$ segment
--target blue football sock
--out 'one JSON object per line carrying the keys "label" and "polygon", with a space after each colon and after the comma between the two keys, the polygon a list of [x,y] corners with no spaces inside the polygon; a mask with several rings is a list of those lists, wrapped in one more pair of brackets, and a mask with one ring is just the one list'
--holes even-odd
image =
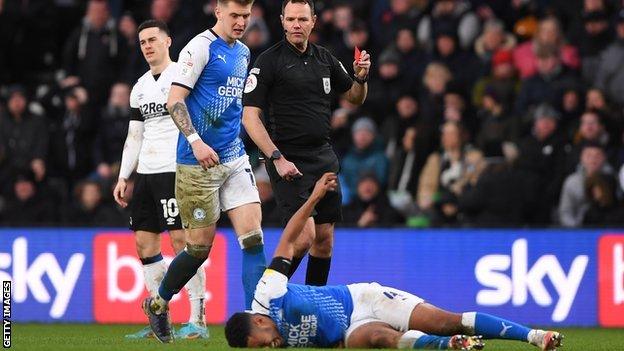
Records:
{"label": "blue football sock", "polygon": [[261,244],[248,248],[242,250],[242,276],[245,298],[245,307],[247,310],[251,310],[251,305],[253,300],[256,287],[266,268],[266,260],[264,252],[264,245]]}
{"label": "blue football sock", "polygon": [[445,337],[433,335],[422,335],[416,340],[413,346],[414,349],[431,349],[444,350],[448,349],[448,345],[451,337]]}
{"label": "blue football sock", "polygon": [[159,294],[164,300],[169,301],[172,299],[173,295],[177,294],[192,277],[196,274],[197,270],[203,263],[206,259],[197,258],[187,253],[187,251],[183,250],[177,255],[171,263],[159,287]]}
{"label": "blue football sock", "polygon": [[[469,312],[462,315],[462,323],[466,327],[473,328],[476,335],[481,335],[485,338],[494,339],[506,339],[517,340],[526,342],[528,334],[531,329],[527,327],[514,322],[484,313],[474,312]],[[474,325],[472,326],[465,324],[465,320],[474,320]]]}

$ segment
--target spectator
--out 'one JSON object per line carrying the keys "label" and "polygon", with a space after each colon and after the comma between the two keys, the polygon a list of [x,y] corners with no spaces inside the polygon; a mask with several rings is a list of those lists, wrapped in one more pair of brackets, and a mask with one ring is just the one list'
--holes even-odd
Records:
{"label": "spectator", "polygon": [[442,28],[452,31],[458,39],[460,47],[466,50],[471,48],[476,38],[479,34],[479,21],[477,17],[471,10],[469,1],[459,0],[443,0],[439,1],[435,1],[430,14],[423,17],[418,26],[418,39],[424,47],[433,47],[433,34]]}
{"label": "spectator", "polygon": [[428,64],[423,77],[423,89],[419,92],[418,104],[420,108],[420,114],[423,122],[428,123],[435,127],[439,126],[442,122],[442,118],[444,110],[444,94],[453,77],[449,69],[443,64],[435,62]]}
{"label": "spectator", "polygon": [[350,127],[352,123],[359,111],[359,106],[354,105],[344,98],[340,98],[339,103],[339,107],[332,112],[331,121],[330,119],[331,129],[330,140],[332,140],[332,146],[339,159],[343,158],[349,150],[351,146],[352,140]]}
{"label": "spectator", "polygon": [[[441,128],[441,150],[430,154],[420,175],[417,196],[417,204],[420,211],[435,219],[440,213],[436,211],[436,205],[442,205],[437,208],[443,211],[444,204],[453,202],[455,198],[451,187],[464,176],[465,151],[466,153],[465,144],[466,134],[460,123],[450,121],[443,124]],[[451,211],[446,211],[449,215]]]}
{"label": "spectator", "polygon": [[582,33],[580,38],[579,49],[582,59],[582,76],[585,81],[591,84],[595,83],[596,72],[598,71],[600,63],[600,56],[602,53],[612,41],[613,35],[609,23],[609,17],[607,13],[603,11],[592,11],[583,13],[584,24]]}
{"label": "spectator", "polygon": [[518,46],[514,51],[514,63],[519,73],[520,78],[524,79],[534,75],[538,72],[538,62],[537,53],[544,47],[554,47],[562,65],[570,69],[575,70],[579,69],[581,64],[580,58],[577,49],[573,46],[565,44],[561,31],[559,21],[554,17],[546,17],[539,22],[537,33],[533,39]]}
{"label": "spectator", "polygon": [[530,184],[522,173],[517,170],[512,159],[503,157],[502,145],[498,144],[498,148],[492,145],[486,153],[487,166],[479,176],[467,183],[458,199],[458,207],[463,216],[463,223],[483,227],[497,227],[518,226],[525,223],[525,213],[530,209],[529,205],[533,202],[531,197]]}
{"label": "spectator", "polygon": [[114,175],[113,168],[118,167],[125,142],[130,114],[130,107],[129,103],[130,93],[130,87],[124,83],[117,83],[111,88],[111,92],[107,106],[103,110],[101,116],[98,122],[97,133],[94,148],[94,162],[97,167],[97,173],[100,178],[105,179],[109,179]]}
{"label": "spectator", "polygon": [[115,20],[110,15],[107,1],[101,0],[89,0],[87,10],[81,26],[72,33],[65,44],[63,65],[67,75],[78,77],[81,85],[87,89],[89,96],[90,104],[97,109],[105,105],[112,84],[119,79],[126,63],[127,47],[122,35],[117,30]]}
{"label": "spectator", "polygon": [[486,153],[494,153],[489,150],[498,150],[503,143],[515,141],[517,135],[515,119],[506,112],[501,102],[501,98],[494,89],[487,89],[483,98],[483,107],[478,111],[477,116],[480,127],[475,139],[477,147]]}
{"label": "spectator", "polygon": [[399,28],[393,42],[388,49],[392,50],[400,56],[400,72],[404,80],[415,81],[423,75],[427,64],[430,60],[429,55],[423,50],[419,48],[415,34],[411,27]]}
{"label": "spectator", "polygon": [[478,60],[473,54],[458,47],[456,33],[450,31],[446,31],[442,28],[434,33],[434,43],[433,60],[445,64],[451,71],[455,85],[459,87],[462,92],[469,92],[477,78],[480,71],[480,65]]}
{"label": "spectator", "polygon": [[521,140],[519,144],[519,151],[518,168],[528,173],[527,177],[536,179],[533,189],[537,203],[532,210],[531,215],[528,219],[530,223],[544,225],[552,222],[552,212],[557,203],[564,174],[564,159],[563,146],[557,132],[557,126],[559,115],[553,107],[547,104],[541,104],[535,111],[532,133]]}
{"label": "spectator", "polygon": [[621,64],[624,60],[624,8],[618,14],[616,18],[616,36],[615,41],[610,44],[604,51],[600,57],[600,62],[597,68],[594,83],[597,88],[605,92],[608,98],[620,106],[624,106],[624,65]]}
{"label": "spectator", "polygon": [[397,31],[401,28],[410,28],[415,31],[414,24],[418,22],[422,14],[425,9],[423,5],[409,0],[392,0],[388,1],[380,2],[373,9],[371,30],[376,49],[380,49],[385,47],[386,43],[390,43],[395,38]]}
{"label": "spectator", "polygon": [[536,54],[537,58],[537,73],[526,79],[522,83],[521,88],[516,101],[516,115],[523,116],[538,104],[546,102],[552,105],[561,100],[566,87],[578,85],[578,79],[575,75],[562,65],[557,48],[552,46],[539,47]]}
{"label": "spectator", "polygon": [[92,163],[93,147],[93,142],[95,135],[95,123],[86,104],[87,99],[85,90],[79,87],[68,90],[63,100],[65,108],[61,115],[52,121],[50,125],[50,145],[49,160],[50,176],[64,180],[67,188],[71,189],[75,182],[84,178],[95,168]]}
{"label": "spectator", "polygon": [[103,202],[102,197],[102,193],[100,184],[91,180],[86,180],[79,183],[75,189],[75,202],[70,205],[66,211],[65,216],[65,223],[69,225],[80,226],[117,226],[127,224],[119,215],[112,206]]}
{"label": "spectator", "polygon": [[476,54],[485,68],[482,72],[490,72],[490,63],[494,63],[493,58],[495,53],[500,51],[509,52],[510,62],[512,62],[511,55],[511,50],[513,50],[516,45],[516,38],[511,34],[506,32],[505,29],[504,23],[498,19],[493,18],[485,22],[482,33],[475,41],[474,50]]}
{"label": "spectator", "polygon": [[244,35],[242,40],[250,50],[250,63],[253,63],[259,54],[265,50],[270,45],[270,34],[268,26],[264,19],[264,10],[259,6],[255,4],[252,8],[252,14],[250,22]]}
{"label": "spectator", "polygon": [[[190,18],[186,18],[184,13],[180,9],[182,1],[174,0],[152,0],[150,8],[150,19],[159,20],[165,22],[169,29],[171,37],[173,38],[171,46],[169,49],[172,60],[177,61],[180,52],[188,42],[196,33],[193,25],[189,25]],[[197,26],[203,28],[203,26]]]}
{"label": "spectator", "polygon": [[589,202],[589,206],[583,218],[583,226],[621,226],[624,222],[624,209],[616,196],[614,179],[612,177],[603,175],[599,173],[587,177],[585,180],[585,196]]}
{"label": "spectator", "polygon": [[369,90],[367,98],[363,105],[365,109],[370,111],[375,121],[379,124],[393,111],[394,103],[399,97],[402,92],[411,90],[410,87],[413,82],[403,80],[399,69],[401,64],[400,57],[394,50],[385,50],[379,59],[378,77],[374,77],[369,85]]}
{"label": "spectator", "polygon": [[357,180],[363,174],[367,172],[374,172],[382,187],[387,183],[388,161],[377,138],[377,129],[373,120],[367,117],[360,117],[354,124],[352,128],[353,147],[343,159],[341,172],[345,180],[345,185],[351,194],[355,194],[357,189]]}
{"label": "spectator", "polygon": [[344,222],[362,228],[366,227],[387,226],[393,226],[404,222],[404,217],[391,206],[388,198],[382,190],[379,182],[374,174],[365,174],[359,177],[357,184],[357,192],[355,198],[349,205],[344,208]]}
{"label": "spectator", "polygon": [[49,197],[39,189],[32,172],[26,171],[18,174],[14,179],[12,193],[8,200],[10,204],[7,208],[4,214],[4,220],[2,221],[5,225],[18,226],[49,225],[57,221],[54,205]]}
{"label": "spectator", "polygon": [[492,56],[491,70],[489,75],[481,78],[475,85],[472,91],[472,100],[474,105],[479,108],[483,105],[483,95],[487,89],[491,94],[496,95],[499,102],[505,113],[512,112],[513,103],[520,87],[513,64],[512,52],[507,50],[499,50]]}
{"label": "spectator", "polygon": [[602,116],[596,110],[587,110],[581,117],[580,125],[576,134],[571,144],[567,147],[566,168],[566,173],[568,174],[574,172],[579,162],[581,151],[585,143],[591,143],[600,145],[605,151],[608,158],[614,157],[614,151],[609,149],[610,143],[610,136],[605,127]]}
{"label": "spectator", "polygon": [[14,86],[9,89],[7,107],[6,111],[0,110],[0,149],[5,151],[0,153],[0,180],[8,181],[10,175],[16,173],[27,171],[32,171],[37,182],[42,181],[46,175],[46,159],[48,148],[48,129],[43,117],[34,114],[29,111],[29,102],[24,88],[20,86]]}
{"label": "spectator", "polygon": [[[561,196],[559,204],[559,222],[562,226],[569,227],[579,227],[583,222],[584,217],[590,207],[590,201],[586,194],[586,188],[585,183],[586,179],[599,174],[605,176],[611,176],[613,171],[606,161],[606,157],[604,151],[600,145],[588,143],[583,147],[579,167],[575,173],[570,175],[566,178],[561,191]],[[593,191],[590,186],[590,191]]]}

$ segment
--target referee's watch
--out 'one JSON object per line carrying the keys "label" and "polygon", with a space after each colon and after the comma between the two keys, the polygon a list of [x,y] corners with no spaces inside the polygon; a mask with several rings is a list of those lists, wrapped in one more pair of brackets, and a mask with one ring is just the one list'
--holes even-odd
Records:
{"label": "referee's watch", "polygon": [[274,161],[281,158],[282,157],[282,153],[277,149],[275,150],[274,150],[270,156],[270,161]]}
{"label": "referee's watch", "polygon": [[358,76],[354,74],[353,77],[354,81],[362,85],[366,83],[368,80],[369,76],[367,74],[367,76],[363,78],[359,78]]}

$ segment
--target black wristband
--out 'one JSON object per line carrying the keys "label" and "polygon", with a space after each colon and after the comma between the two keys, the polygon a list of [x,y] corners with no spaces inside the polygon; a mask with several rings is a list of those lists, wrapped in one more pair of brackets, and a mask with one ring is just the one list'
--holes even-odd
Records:
{"label": "black wristband", "polygon": [[364,78],[362,79],[358,77],[355,74],[353,77],[354,81],[358,83],[363,85],[364,84],[368,81],[369,76],[368,75]]}
{"label": "black wristband", "polygon": [[283,257],[274,257],[271,262],[268,268],[281,273],[287,276],[289,275],[292,263],[291,260]]}

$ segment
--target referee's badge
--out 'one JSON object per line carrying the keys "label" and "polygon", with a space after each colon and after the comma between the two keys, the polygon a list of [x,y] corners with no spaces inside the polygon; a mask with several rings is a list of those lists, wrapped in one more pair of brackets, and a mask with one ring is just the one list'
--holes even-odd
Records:
{"label": "referee's badge", "polygon": [[323,83],[324,91],[327,95],[328,94],[331,92],[331,82],[329,77],[323,77]]}
{"label": "referee's badge", "polygon": [[253,91],[256,88],[257,84],[257,78],[255,74],[250,74],[247,79],[246,82],[244,89],[244,93],[249,93]]}

